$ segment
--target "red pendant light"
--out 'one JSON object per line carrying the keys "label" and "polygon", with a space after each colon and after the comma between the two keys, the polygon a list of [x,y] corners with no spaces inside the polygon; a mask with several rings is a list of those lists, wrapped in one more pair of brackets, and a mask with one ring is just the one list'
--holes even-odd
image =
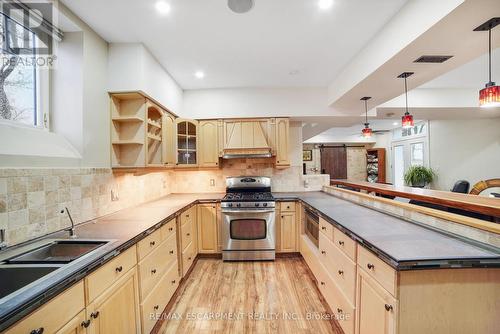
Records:
{"label": "red pendant light", "polygon": [[491,107],[500,107],[500,86],[498,86],[492,81],[491,74],[491,31],[496,25],[500,24],[500,18],[493,18],[475,29],[473,31],[488,31],[489,49],[489,82],[485,86],[485,88],[481,89],[479,93],[479,103],[480,107],[486,108]]}
{"label": "red pendant light", "polygon": [[360,100],[364,101],[365,107],[365,121],[364,126],[365,126],[362,131],[362,136],[365,138],[371,138],[371,137],[373,133],[372,129],[369,126],[369,124],[367,118],[367,101],[372,98],[370,97],[364,97],[360,99]]}
{"label": "red pendant light", "polygon": [[404,72],[397,77],[399,78],[404,78],[405,96],[405,112],[403,116],[402,117],[402,127],[405,129],[412,128],[414,125],[414,120],[413,115],[409,114],[408,101],[408,95],[407,78],[415,73],[413,72]]}

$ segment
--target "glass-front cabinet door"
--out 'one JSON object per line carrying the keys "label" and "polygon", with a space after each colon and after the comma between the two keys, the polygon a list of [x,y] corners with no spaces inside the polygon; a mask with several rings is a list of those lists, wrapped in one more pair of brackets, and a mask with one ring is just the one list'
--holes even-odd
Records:
{"label": "glass-front cabinet door", "polygon": [[187,120],[180,119],[176,120],[177,126],[177,166],[193,166],[197,165],[197,145],[198,125],[197,121],[191,120]]}

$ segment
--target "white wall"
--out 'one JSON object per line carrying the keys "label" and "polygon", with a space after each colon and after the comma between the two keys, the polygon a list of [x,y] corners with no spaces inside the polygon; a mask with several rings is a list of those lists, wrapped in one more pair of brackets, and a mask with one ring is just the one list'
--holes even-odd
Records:
{"label": "white wall", "polygon": [[434,185],[434,189],[449,190],[457,180],[463,179],[469,181],[472,187],[477,181],[494,178],[500,178],[500,118],[494,119],[466,120],[433,120],[429,122],[430,165],[439,175]]}
{"label": "white wall", "polygon": [[108,72],[109,70],[107,90],[115,92],[120,91],[142,91],[157,101],[175,114],[183,116],[182,110],[183,100],[183,90],[145,47],[139,43],[130,44],[114,43],[109,44]]}
{"label": "white wall", "polygon": [[251,117],[270,117],[285,116],[294,117],[319,116],[323,115],[332,116],[332,111],[326,106],[327,96],[326,88],[269,88],[265,89],[255,88],[229,88],[225,89],[185,90],[184,97],[183,117],[203,119],[210,118]]}

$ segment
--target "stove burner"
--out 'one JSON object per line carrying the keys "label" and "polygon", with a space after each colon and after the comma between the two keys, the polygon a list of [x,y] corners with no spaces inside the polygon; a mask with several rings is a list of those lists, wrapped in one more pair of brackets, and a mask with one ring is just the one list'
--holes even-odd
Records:
{"label": "stove burner", "polygon": [[223,201],[238,201],[245,202],[266,201],[274,201],[274,198],[270,192],[258,192],[254,193],[227,193],[223,199]]}

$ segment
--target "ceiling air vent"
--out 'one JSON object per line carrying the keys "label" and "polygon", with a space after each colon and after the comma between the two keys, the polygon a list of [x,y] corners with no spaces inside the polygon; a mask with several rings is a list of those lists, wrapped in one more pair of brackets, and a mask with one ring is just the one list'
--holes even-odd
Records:
{"label": "ceiling air vent", "polygon": [[454,56],[441,56],[437,55],[430,56],[426,55],[420,57],[413,62],[418,63],[442,63],[453,57]]}
{"label": "ceiling air vent", "polygon": [[241,13],[245,13],[249,11],[253,8],[254,4],[254,0],[228,0],[228,6],[233,12],[241,14]]}

